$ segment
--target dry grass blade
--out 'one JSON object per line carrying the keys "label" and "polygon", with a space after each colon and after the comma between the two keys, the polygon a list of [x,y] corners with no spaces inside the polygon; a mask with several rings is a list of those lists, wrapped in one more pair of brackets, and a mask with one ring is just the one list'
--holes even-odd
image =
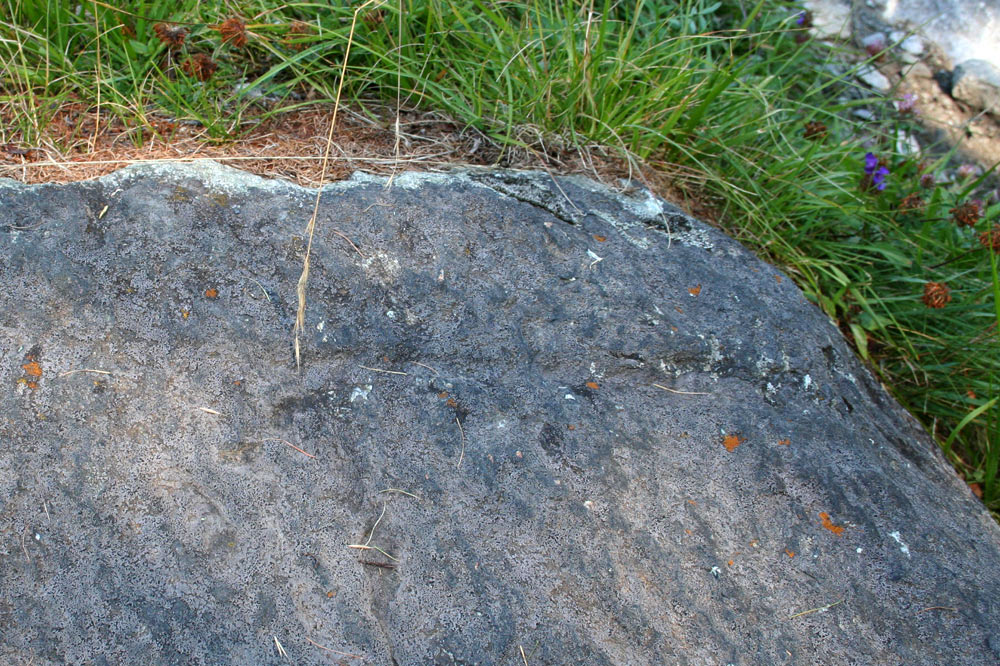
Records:
{"label": "dry grass blade", "polygon": [[291,443],[286,440],[279,438],[267,438],[262,441],[278,441],[310,458],[315,458],[316,456],[307,452]]}
{"label": "dry grass blade", "polygon": [[844,602],[844,600],[841,600],[819,607],[800,612],[790,616],[788,619],[793,619],[802,616],[810,614],[819,612],[820,613],[826,612],[830,609]]}
{"label": "dry grass blade", "polygon": [[58,377],[65,377],[73,374],[82,372],[87,373],[99,374],[106,375],[111,375],[112,373],[108,371],[99,370],[93,369],[77,369],[64,372],[59,374]]}
{"label": "dry grass blade", "polygon": [[461,450],[460,457],[456,466],[456,468],[460,468],[461,465],[464,458],[465,444],[465,439],[464,430],[457,416],[455,420],[460,432],[461,438]]}
{"label": "dry grass blade", "polygon": [[387,488],[377,492],[382,493],[392,492],[399,493],[413,498],[419,500],[417,501],[422,501],[420,497],[414,494],[404,490],[395,488]]}
{"label": "dry grass blade", "polygon": [[325,152],[322,164],[320,179],[313,210],[306,231],[308,239],[303,265],[303,269],[297,284],[297,293],[298,305],[294,330],[294,350],[297,369],[301,367],[300,335],[305,329],[306,291],[309,273],[311,252],[319,206],[321,198],[333,142],[333,136],[338,114],[343,86],[346,75],[346,68],[352,45],[356,27],[358,15],[372,5],[383,0],[368,0],[354,10],[350,29],[338,83],[333,112],[329,128]]}
{"label": "dry grass blade", "polygon": [[315,646],[323,650],[336,654],[344,656],[363,660],[365,658],[361,655],[350,653],[344,652],[329,648],[319,644],[312,640],[307,637],[304,637],[306,641]]}
{"label": "dry grass blade", "polygon": [[661,389],[671,393],[682,395],[710,395],[710,393],[702,392],[694,392],[682,391],[663,386],[664,385],[656,384],[654,382],[653,386]]}
{"label": "dry grass blade", "polygon": [[371,371],[389,374],[402,375],[406,375],[409,373],[399,371],[395,371],[377,368],[361,365],[359,365],[360,368]]}

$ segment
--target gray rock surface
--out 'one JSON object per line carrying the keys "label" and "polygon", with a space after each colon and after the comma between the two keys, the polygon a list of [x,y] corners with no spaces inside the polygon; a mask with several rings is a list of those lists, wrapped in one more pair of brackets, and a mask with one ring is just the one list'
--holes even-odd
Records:
{"label": "gray rock surface", "polygon": [[1000,115],[1000,69],[983,60],[969,60],[958,65],[953,72],[952,83],[952,96],[978,110],[983,110]]}
{"label": "gray rock surface", "polygon": [[919,32],[940,46],[955,63],[970,59],[984,59],[1000,67],[1000,3],[992,0],[867,0],[862,5],[879,11],[881,20],[894,25],[905,25]]}
{"label": "gray rock surface", "polygon": [[[823,38],[835,37],[845,39],[853,35],[861,39],[872,31],[896,28],[915,32],[939,46],[943,53],[955,64],[970,59],[982,59],[1000,68],[1000,3],[992,0],[805,0],[802,4],[813,12],[817,35]],[[901,45],[902,49],[914,55],[916,44]]]}
{"label": "gray rock surface", "polygon": [[843,0],[803,0],[802,6],[813,13],[813,31],[818,38],[825,39],[841,39],[846,40],[851,38],[853,32],[851,10],[851,2]]}
{"label": "gray rock surface", "polygon": [[505,172],[397,176],[391,184],[367,175],[330,186],[323,198],[314,245],[302,369],[294,367],[291,332],[312,192],[211,165],[133,167],[93,182],[32,187],[0,182],[0,467],[0,664],[565,664],[995,664],[1000,657],[1000,531],[923,432],[856,361],[838,332],[787,278],[735,242],[640,191],[622,197],[584,180]]}

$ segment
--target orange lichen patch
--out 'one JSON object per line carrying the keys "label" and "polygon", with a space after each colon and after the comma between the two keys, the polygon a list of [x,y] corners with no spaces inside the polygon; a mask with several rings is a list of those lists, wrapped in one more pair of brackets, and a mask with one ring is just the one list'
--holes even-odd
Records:
{"label": "orange lichen patch", "polygon": [[571,424],[569,426],[568,424],[568,429],[571,430],[571,431],[576,429],[576,426]]}
{"label": "orange lichen patch", "polygon": [[606,242],[607,238],[603,236],[598,235],[594,235],[593,238],[599,242]]}
{"label": "orange lichen patch", "polygon": [[39,363],[31,357],[29,356],[26,363],[22,365],[25,375],[29,377],[40,378],[42,374],[42,369]]}
{"label": "orange lichen patch", "polygon": [[690,295],[693,296],[698,296],[702,290],[702,286],[700,284],[696,286],[688,289]]}
{"label": "orange lichen patch", "polygon": [[743,438],[735,434],[731,434],[724,437],[723,444],[727,450],[727,451],[732,452],[740,445],[745,442],[745,438]]}
{"label": "orange lichen patch", "polygon": [[794,552],[789,550],[790,549],[785,549],[785,551],[784,551],[789,558],[794,558],[795,554]]}
{"label": "orange lichen patch", "polygon": [[697,505],[697,502],[689,499],[687,502],[692,505]]}
{"label": "orange lichen patch", "polygon": [[819,516],[822,522],[822,526],[837,535],[841,535],[845,529],[844,527],[835,525],[831,520],[829,515],[825,512],[820,512]]}
{"label": "orange lichen patch", "polygon": [[685,312],[679,306],[675,306],[675,310],[679,313],[683,314]]}
{"label": "orange lichen patch", "polygon": [[205,297],[210,299],[214,299],[218,297],[218,290],[214,288],[210,288],[205,291]]}
{"label": "orange lichen patch", "polygon": [[778,445],[783,446],[790,446],[790,439],[782,439],[778,441]]}
{"label": "orange lichen patch", "polygon": [[727,563],[729,567],[735,566],[734,565],[734,560],[730,559]]}
{"label": "orange lichen patch", "polygon": [[457,402],[453,399],[455,398],[448,398],[445,404],[450,407],[454,408],[457,407]]}
{"label": "orange lichen patch", "polygon": [[585,384],[587,387],[595,390],[599,388],[599,386],[596,382],[590,381]]}
{"label": "orange lichen patch", "polygon": [[685,533],[689,535],[693,535],[693,531],[689,529],[685,529]]}
{"label": "orange lichen patch", "polygon": [[783,277],[780,275],[776,275],[774,276],[775,278],[777,283],[780,284],[782,283]]}
{"label": "orange lichen patch", "polygon": [[447,391],[443,391],[438,394],[439,399],[440,398],[443,399],[448,397],[448,393]]}

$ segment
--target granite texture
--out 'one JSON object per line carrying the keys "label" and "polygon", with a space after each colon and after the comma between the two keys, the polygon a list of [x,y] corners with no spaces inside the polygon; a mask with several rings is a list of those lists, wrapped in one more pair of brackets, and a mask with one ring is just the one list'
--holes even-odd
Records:
{"label": "granite texture", "polygon": [[96,181],[31,187],[0,182],[0,621],[0,662],[14,664],[889,664],[996,664],[1000,655],[1000,531],[923,432],[856,360],[835,328],[786,277],[730,239],[640,190],[620,195],[582,179],[490,171],[355,179],[331,185],[323,196],[314,245],[301,370],[292,354],[295,297],[314,192],[206,163],[133,167]]}

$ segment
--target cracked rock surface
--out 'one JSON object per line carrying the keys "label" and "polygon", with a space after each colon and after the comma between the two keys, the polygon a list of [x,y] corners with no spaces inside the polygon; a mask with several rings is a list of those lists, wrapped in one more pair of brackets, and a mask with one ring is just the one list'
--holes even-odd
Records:
{"label": "cracked rock surface", "polygon": [[362,175],[326,188],[313,244],[301,370],[291,352],[296,295],[314,192],[210,164],[132,167],[99,180],[58,187],[0,183],[0,659],[12,664],[565,664],[994,664],[1000,657],[1000,531],[922,431],[857,362],[835,328],[787,278],[726,237],[640,190],[623,196],[581,179],[496,171],[396,176],[393,182]]}

